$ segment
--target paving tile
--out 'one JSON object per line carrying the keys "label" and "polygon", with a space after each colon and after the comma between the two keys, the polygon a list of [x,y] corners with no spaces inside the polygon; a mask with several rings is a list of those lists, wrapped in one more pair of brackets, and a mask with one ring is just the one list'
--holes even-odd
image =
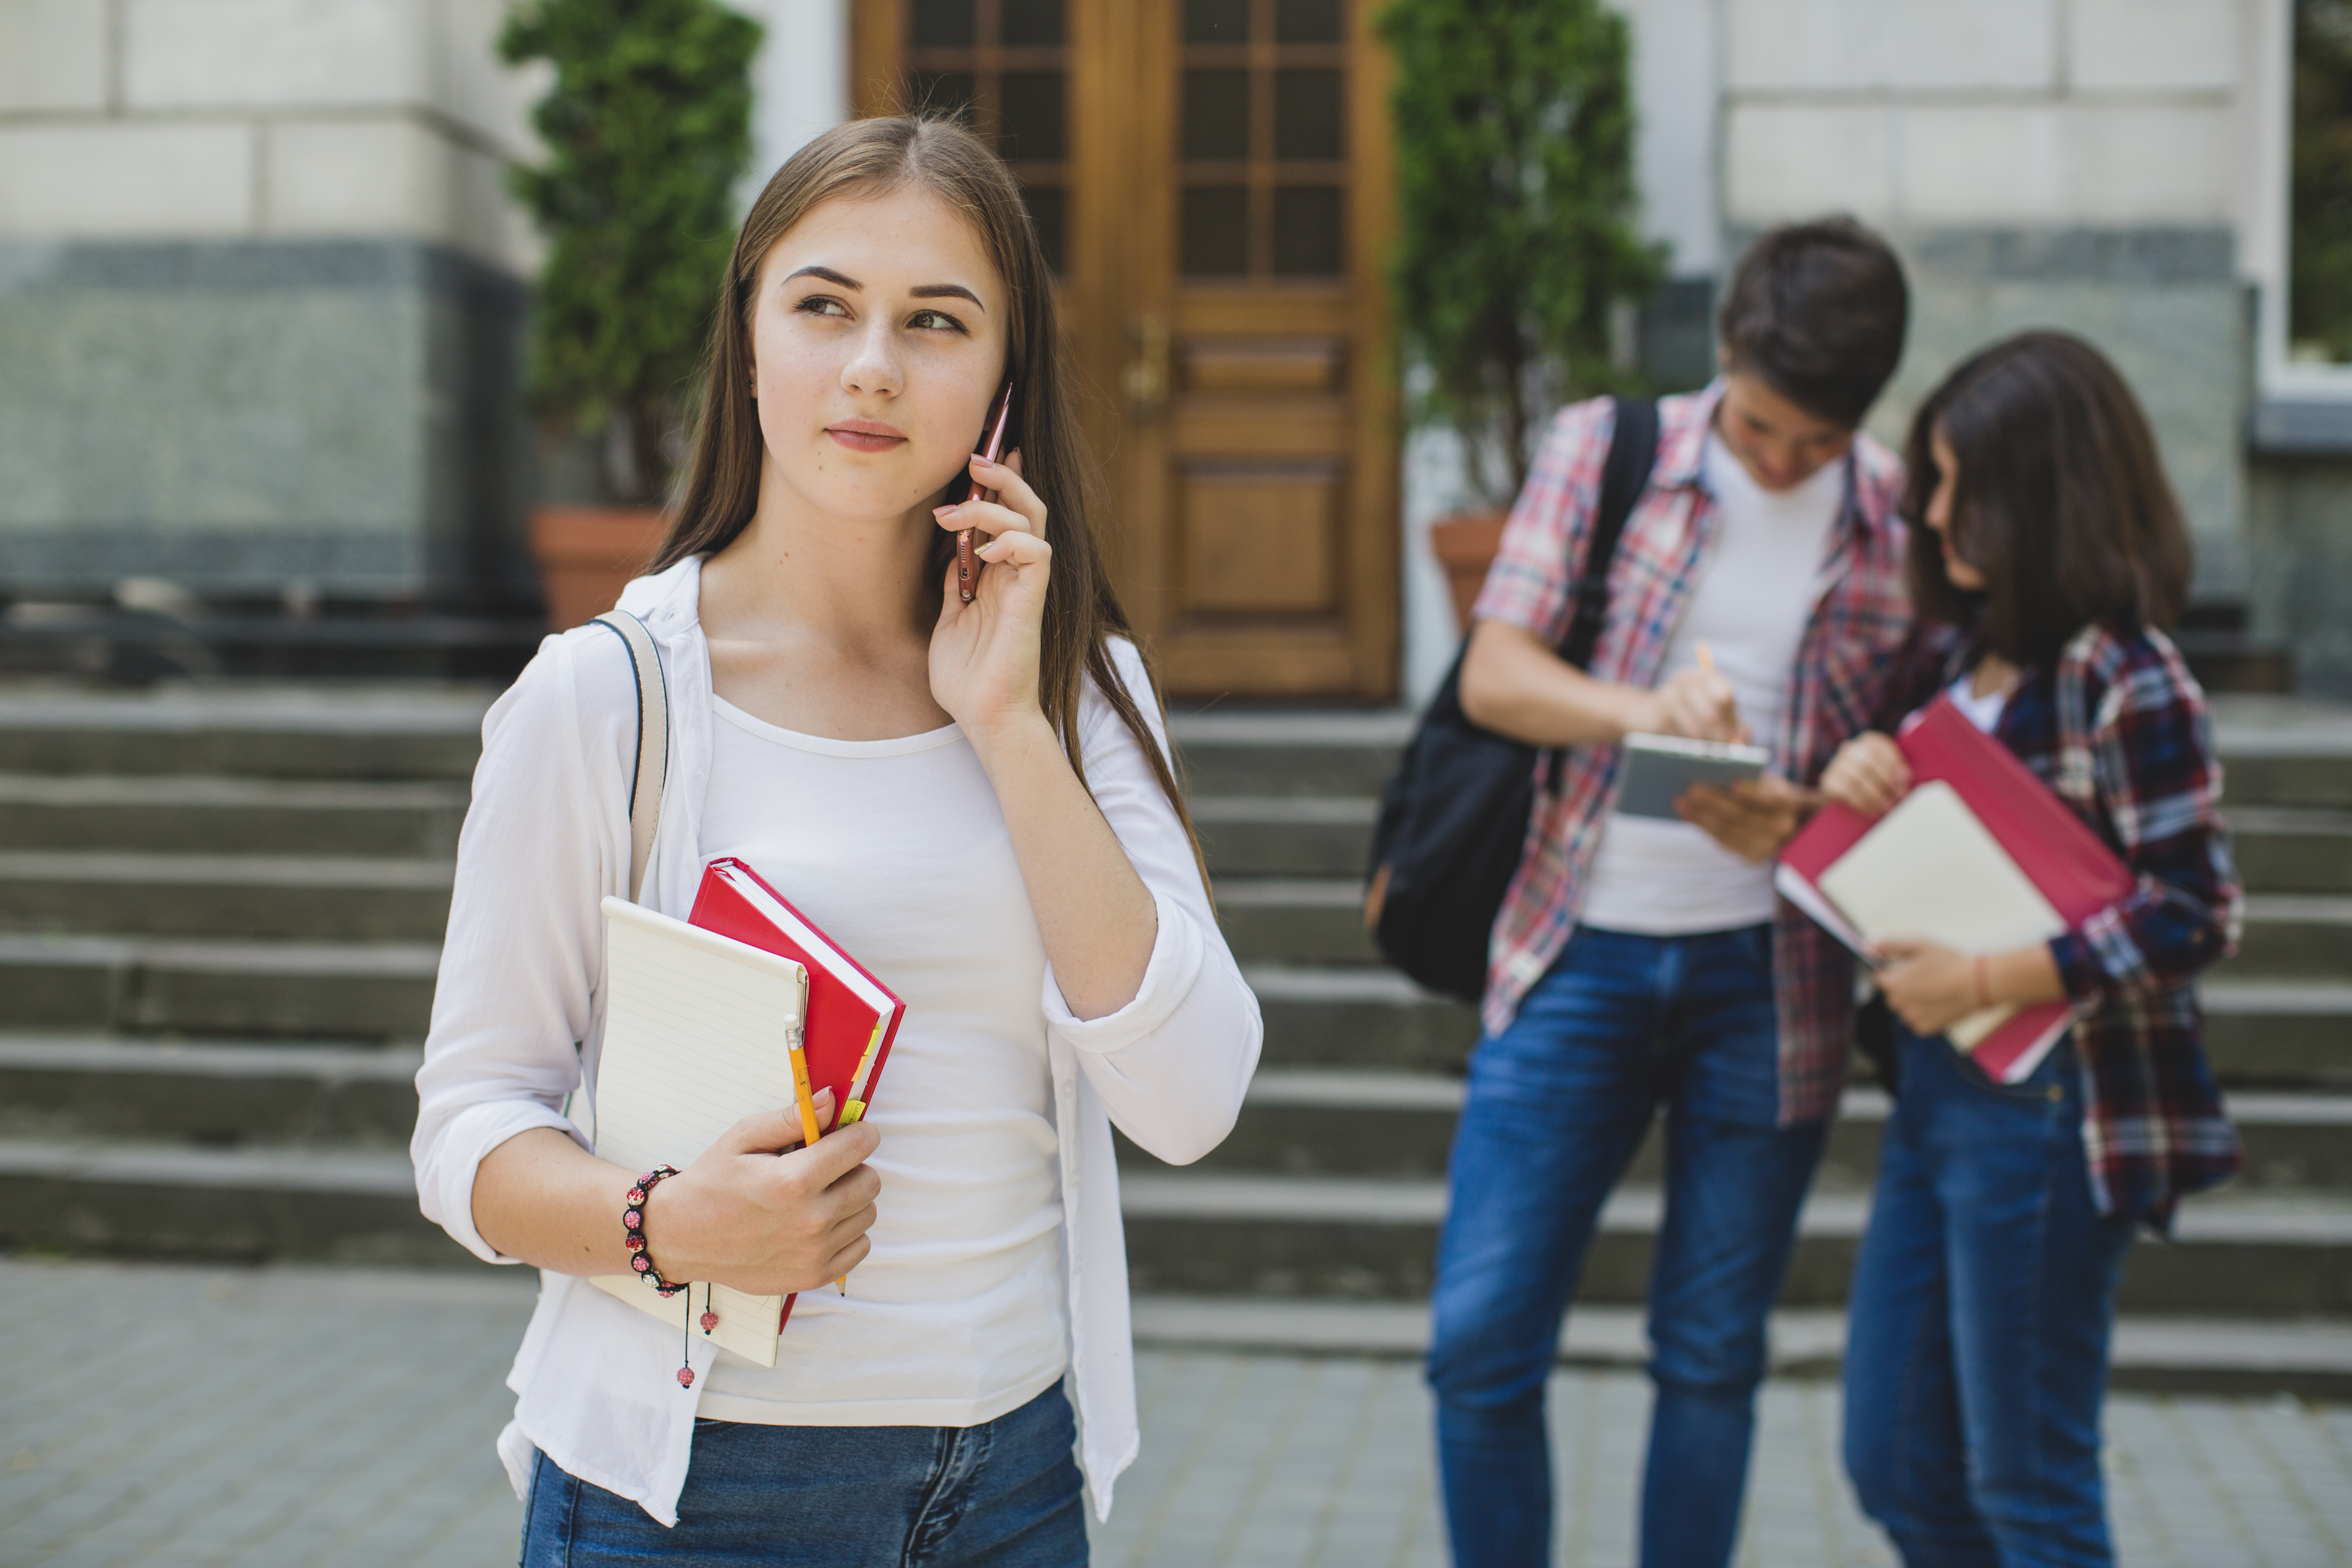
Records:
{"label": "paving tile", "polygon": [[[530,1291],[465,1277],[0,1261],[0,1562],[45,1568],[493,1568],[511,1562],[520,1514],[489,1445],[511,1408],[502,1376],[530,1306]],[[1412,1362],[1332,1356],[1149,1350],[1137,1356],[1144,1450],[1119,1485],[1113,1521],[1092,1529],[1097,1563],[1114,1568],[1442,1568],[1446,1552],[1433,1473],[1430,1397]],[[2112,1401],[2107,1430],[2110,1505],[2122,1561],[2133,1568],[2352,1568],[2352,1409],[2295,1403],[2129,1395]],[[1855,1511],[1843,1474],[1835,1385],[1780,1381],[1763,1390],[1740,1568],[1893,1568],[1886,1542]],[[1638,1373],[1570,1367],[1554,1377],[1550,1400],[1559,1562],[1570,1568],[1624,1568],[1631,1563],[1650,1393]],[[78,1350],[55,1351],[68,1323]]]}

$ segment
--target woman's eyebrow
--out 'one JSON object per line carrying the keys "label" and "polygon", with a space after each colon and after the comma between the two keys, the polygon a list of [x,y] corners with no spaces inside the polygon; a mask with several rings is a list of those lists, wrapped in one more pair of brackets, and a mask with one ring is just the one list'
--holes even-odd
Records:
{"label": "woman's eyebrow", "polygon": [[967,300],[985,312],[986,307],[974,292],[961,285],[950,283],[938,283],[915,287],[908,291],[911,298],[925,299],[945,297],[959,297]]}
{"label": "woman's eyebrow", "polygon": [[857,281],[828,268],[817,265],[808,265],[801,268],[787,276],[786,281],[803,276],[814,276],[855,291],[862,291],[863,285]]}

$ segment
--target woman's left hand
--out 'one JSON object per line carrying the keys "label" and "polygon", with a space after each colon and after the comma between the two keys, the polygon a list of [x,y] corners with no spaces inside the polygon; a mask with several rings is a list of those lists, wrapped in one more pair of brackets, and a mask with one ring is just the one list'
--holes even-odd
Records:
{"label": "woman's left hand", "polygon": [[1885,963],[1875,973],[1875,983],[1894,1011],[1916,1034],[1925,1037],[1940,1035],[1981,1006],[1978,987],[1977,961],[1946,947],[1930,942],[1891,940],[1877,945]]}
{"label": "woman's left hand", "polygon": [[[975,558],[983,563],[973,603],[961,603],[952,560],[948,566],[941,608],[929,646],[929,672],[933,698],[974,738],[1039,715],[1040,634],[1053,551],[1045,539],[1047,509],[1021,476],[1021,455],[1016,449],[996,465],[975,454],[968,462],[974,492],[965,502],[934,510],[940,527],[950,532],[975,528]],[[995,491],[994,500],[980,499],[985,491]]]}

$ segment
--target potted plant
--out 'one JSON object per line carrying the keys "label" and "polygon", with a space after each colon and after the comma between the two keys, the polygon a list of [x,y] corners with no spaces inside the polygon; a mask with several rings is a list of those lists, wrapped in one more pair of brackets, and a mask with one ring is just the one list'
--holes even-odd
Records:
{"label": "potted plant", "polygon": [[499,43],[507,62],[549,61],[553,84],[532,115],[548,156],[541,167],[514,170],[511,186],[549,241],[536,299],[529,389],[533,409],[551,437],[593,440],[608,505],[543,505],[533,511],[530,534],[545,587],[551,626],[566,628],[605,610],[657,549],[690,386],[731,247],[734,187],[751,155],[751,62],[762,38],[761,25],[712,0],[528,0],[511,14]]}
{"label": "potted plant", "polygon": [[1474,508],[1437,522],[1431,534],[1464,625],[1498,542],[1507,506],[1524,484],[1550,412],[1564,401],[1631,387],[1630,353],[1612,355],[1612,315],[1622,319],[1657,283],[1664,249],[1643,245],[1637,233],[1626,20],[1599,0],[1393,0],[1379,24],[1395,59],[1394,114],[1402,230],[1391,275],[1413,423],[1449,426],[1458,434]]}

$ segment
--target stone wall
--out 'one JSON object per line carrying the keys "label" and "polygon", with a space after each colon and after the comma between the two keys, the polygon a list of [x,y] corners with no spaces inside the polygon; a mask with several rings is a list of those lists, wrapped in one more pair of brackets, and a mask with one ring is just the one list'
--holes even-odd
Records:
{"label": "stone wall", "polygon": [[2247,588],[2246,489],[2241,438],[2249,403],[2251,342],[2235,259],[2241,125],[2242,6],[2231,0],[1727,0],[1725,210],[1736,239],[1774,222],[1843,210],[1885,231],[1905,255],[1915,288],[1915,327],[1903,368],[1871,423],[1883,436],[1898,437],[1912,407],[1958,358],[1990,339],[2032,325],[2083,333],[2112,355],[2148,407],[2198,539],[2200,594],[2235,597]]}
{"label": "stone wall", "polygon": [[515,393],[533,240],[503,190],[503,165],[530,149],[524,110],[532,85],[495,60],[499,0],[11,0],[0,9],[0,590],[12,596],[100,594],[123,574],[166,575],[205,595],[267,595],[303,583],[332,595],[454,602],[530,589],[519,541],[529,452]]}
{"label": "stone wall", "polygon": [[2298,689],[2314,694],[2352,699],[2352,452],[2263,453],[2251,465],[2249,478],[2249,602],[2256,632],[2286,640],[2295,648]]}

